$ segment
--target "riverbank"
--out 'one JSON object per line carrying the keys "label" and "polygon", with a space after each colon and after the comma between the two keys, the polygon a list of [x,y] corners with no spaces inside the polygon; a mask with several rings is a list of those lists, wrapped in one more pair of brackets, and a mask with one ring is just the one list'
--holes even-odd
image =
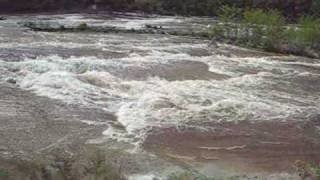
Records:
{"label": "riverbank", "polygon": [[221,7],[219,18],[220,22],[215,25],[212,29],[212,37],[216,40],[234,44],[245,47],[256,48],[266,51],[304,56],[315,58],[320,58],[320,19],[314,16],[302,15],[298,18],[294,24],[288,22],[288,19],[280,11],[272,10],[264,11],[260,9],[256,9],[242,10],[242,9],[230,6]]}
{"label": "riverbank", "polygon": [[[260,36],[264,36],[259,30],[260,34],[252,35],[247,34],[250,31],[255,31],[254,27],[250,28],[243,26],[240,24],[224,24],[217,21],[211,26],[214,28],[209,28],[200,30],[192,31],[194,30],[189,31],[185,29],[169,29],[160,25],[159,26],[151,24],[145,24],[144,27],[134,28],[121,28],[114,26],[107,26],[101,27],[91,26],[85,23],[82,23],[75,26],[71,26],[67,27],[64,25],[56,23],[52,25],[48,22],[25,22],[21,25],[34,31],[47,32],[66,32],[73,33],[77,32],[98,33],[124,33],[147,34],[164,34],[178,36],[182,36],[200,38],[211,40],[211,41],[208,45],[217,46],[217,43],[223,43],[242,47],[255,49],[273,53],[302,56],[313,58],[320,58],[320,54],[318,53],[317,49],[307,45],[303,45],[298,43],[290,43],[286,40],[282,40],[277,39],[273,45],[264,45],[269,40],[262,40],[266,42],[259,42],[262,41]],[[252,40],[253,35],[257,40]],[[223,32],[225,28],[226,32]],[[122,16],[120,13],[120,17]]]}

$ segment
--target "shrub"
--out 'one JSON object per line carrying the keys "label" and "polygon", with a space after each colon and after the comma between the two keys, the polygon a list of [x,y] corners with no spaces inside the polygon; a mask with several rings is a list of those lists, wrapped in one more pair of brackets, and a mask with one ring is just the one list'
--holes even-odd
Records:
{"label": "shrub", "polygon": [[281,14],[280,12],[274,10],[267,13],[268,17],[266,20],[265,24],[266,26],[266,35],[266,40],[264,46],[264,48],[271,50],[273,50],[277,49],[277,47],[281,42],[283,40],[284,32],[285,19]]}
{"label": "shrub", "polygon": [[264,20],[265,20],[267,15],[266,14],[263,10],[259,9],[255,9],[257,10],[248,10],[244,12],[244,22],[249,24],[253,24],[260,25],[265,23]]}
{"label": "shrub", "polygon": [[94,147],[90,148],[86,148],[81,152],[74,154],[70,154],[62,150],[57,150],[48,156],[39,155],[31,159],[26,160],[18,159],[13,160],[7,165],[12,169],[9,174],[7,170],[0,169],[0,180],[11,179],[36,180],[49,180],[53,179],[62,180],[80,180],[84,179],[89,180],[126,180],[121,168],[122,162],[120,162],[118,154],[120,152],[112,152],[104,150],[97,149]]}
{"label": "shrub", "polygon": [[85,30],[89,27],[88,26],[86,23],[82,23],[78,25],[77,28],[79,30]]}
{"label": "shrub", "polygon": [[273,49],[280,43],[279,40],[281,40],[283,35],[284,30],[285,20],[283,16],[282,16],[280,12],[274,10],[268,11],[264,11],[259,9],[256,9],[252,10],[248,10],[244,12],[244,17],[243,24],[244,22],[246,28],[250,29],[245,31],[249,32],[247,34],[249,41],[250,42],[255,46],[261,46],[268,49],[272,48]]}
{"label": "shrub", "polygon": [[214,180],[213,178],[209,178],[205,176],[201,175],[200,174],[189,171],[184,171],[186,172],[182,172],[174,173],[172,174],[167,177],[167,180]]}
{"label": "shrub", "polygon": [[[320,50],[320,18],[316,18],[315,16],[303,16],[299,18],[297,24],[290,25],[286,23],[286,19],[279,11],[273,10],[266,11],[259,9],[253,9],[245,10],[241,16],[241,10],[236,7],[223,6],[219,12],[219,23],[216,24],[211,31],[211,37],[216,40],[225,40],[226,42],[244,46],[256,47],[275,52],[282,52],[291,53],[299,55],[304,55],[312,57],[319,57],[318,51]],[[239,22],[239,17],[243,18]]]}
{"label": "shrub", "polygon": [[3,178],[9,177],[9,175],[8,171],[0,169],[0,179]]}
{"label": "shrub", "polygon": [[313,0],[313,2],[311,8],[311,13],[315,16],[320,17],[320,0]]}
{"label": "shrub", "polygon": [[303,43],[307,45],[314,46],[315,44],[320,42],[320,19],[317,19],[312,16],[304,16],[300,18],[298,22],[299,26],[299,27],[297,30],[297,37],[298,41]]}
{"label": "shrub", "polygon": [[308,179],[306,178],[313,179],[319,179],[320,177],[320,164],[315,164],[307,162],[301,160],[297,160],[294,164],[294,166],[293,166],[298,174],[302,179]]}
{"label": "shrub", "polygon": [[223,22],[234,22],[241,19],[242,14],[242,10],[241,9],[236,7],[237,6],[230,6],[224,5],[226,6],[221,6],[223,7],[219,10],[218,15],[219,20]]}
{"label": "shrub", "polygon": [[224,37],[224,29],[222,24],[215,24],[213,28],[212,29],[211,31],[210,29],[210,35],[211,39],[220,40],[222,40]]}
{"label": "shrub", "polygon": [[246,34],[248,41],[249,44],[253,46],[257,46],[261,44],[263,36],[264,36],[263,31],[263,26],[264,20],[265,20],[267,15],[265,14],[263,10],[257,9],[259,10],[248,10],[244,12],[244,17],[243,21],[245,29]]}
{"label": "shrub", "polygon": [[308,47],[316,49],[320,49],[320,19],[318,19],[312,16],[303,16],[299,18],[298,23],[296,26],[290,27],[285,31],[285,36],[288,43],[300,47]]}
{"label": "shrub", "polygon": [[319,178],[320,178],[320,166],[316,166],[314,169],[316,177]]}
{"label": "shrub", "polygon": [[238,37],[238,28],[239,30],[238,24],[235,23],[241,20],[242,12],[242,10],[241,9],[236,7],[237,6],[222,6],[218,12],[218,16],[220,23],[215,24],[211,32],[211,35],[215,37],[220,39],[221,37],[234,38]]}

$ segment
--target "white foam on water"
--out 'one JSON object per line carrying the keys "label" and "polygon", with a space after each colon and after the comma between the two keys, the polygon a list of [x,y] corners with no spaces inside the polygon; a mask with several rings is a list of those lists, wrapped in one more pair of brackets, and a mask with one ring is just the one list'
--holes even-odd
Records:
{"label": "white foam on water", "polygon": [[95,46],[88,44],[80,43],[64,42],[66,43],[60,42],[54,42],[52,41],[48,42],[44,41],[40,41],[38,42],[31,42],[27,44],[23,43],[0,43],[0,47],[3,48],[25,48],[39,48],[51,46],[54,47],[66,48],[70,49],[77,48],[93,47]]}
{"label": "white foam on water", "polygon": [[297,75],[297,76],[304,77],[308,77],[311,78],[309,77],[313,78],[312,77],[316,78],[320,78],[320,74],[318,74],[307,72],[302,72],[298,74]]}
{"label": "white foam on water", "polygon": [[[266,71],[234,77],[223,81],[207,80],[169,81],[157,78],[150,78],[145,81],[124,80],[109,73],[110,68],[120,68],[130,65],[145,67],[147,62],[164,63],[174,60],[179,61],[188,60],[192,56],[185,54],[175,54],[158,51],[153,51],[146,55],[132,54],[126,58],[104,60],[93,57],[73,57],[66,59],[56,56],[39,57],[35,59],[27,59],[22,62],[6,63],[19,69],[17,81],[22,88],[33,91],[40,95],[62,100],[68,103],[80,104],[97,108],[106,109],[110,112],[116,113],[119,122],[125,127],[125,132],[141,139],[151,127],[170,126],[182,125],[191,122],[258,120],[267,120],[279,118],[285,119],[301,111],[301,107],[290,103],[279,102],[270,98],[273,92],[266,92],[260,87],[269,86],[272,81],[267,80],[278,76]],[[104,134],[111,137],[116,137],[126,141],[131,136],[123,135],[123,131],[109,128]],[[207,62],[211,60],[207,57],[193,57],[196,61]],[[254,59],[231,59],[235,61],[241,61],[253,63]],[[219,61],[218,58],[211,61]],[[263,66],[264,62],[259,65]],[[264,59],[258,61],[265,61]]]}
{"label": "white foam on water", "polygon": [[151,18],[135,19],[133,19],[117,18],[113,20],[110,20],[106,21],[102,24],[100,25],[112,26],[120,28],[129,29],[141,29],[145,28],[146,25],[159,25],[169,23],[174,23],[172,22],[178,23],[183,22],[179,19],[174,17],[162,17],[160,18],[155,17]]}
{"label": "white foam on water", "polygon": [[154,180],[155,178],[160,180],[158,177],[152,174],[143,175],[137,174],[133,174],[135,175],[130,175],[128,178],[128,180]]}
{"label": "white foam on water", "polygon": [[147,24],[152,25],[159,25],[171,23],[179,23],[183,22],[181,18],[175,17],[163,17],[165,16],[159,17],[155,16],[151,17],[143,17],[139,18],[135,17],[127,18],[124,17],[118,18],[111,17],[103,19],[97,19],[93,17],[88,16],[84,16],[80,14],[73,14],[71,15],[42,15],[36,16],[34,17],[37,22],[51,23],[57,23],[66,27],[73,27],[77,26],[82,23],[85,23],[91,26],[108,27],[115,27],[125,29],[144,29]]}
{"label": "white foam on water", "polygon": [[96,126],[103,125],[107,124],[103,122],[99,122],[88,120],[81,120],[79,121],[85,124]]}
{"label": "white foam on water", "polygon": [[81,104],[91,106],[101,106],[101,108],[112,106],[115,101],[122,101],[122,98],[127,98],[116,91],[121,90],[125,92],[127,87],[121,86],[120,80],[107,72],[98,70],[103,69],[104,66],[111,68],[118,65],[115,61],[111,62],[105,61],[92,57],[86,57],[78,58],[72,57],[68,59],[64,59],[58,56],[50,56],[48,57],[40,57],[34,60],[32,59],[27,59],[22,62],[3,62],[3,64],[19,69],[19,72],[17,78],[18,83],[22,88],[33,91],[40,95],[62,100],[68,103]]}
{"label": "white foam on water", "polygon": [[[301,65],[296,63],[278,61],[273,59],[279,57],[238,57],[232,53],[230,57],[216,54],[214,49],[207,46],[207,41],[195,40],[182,41],[176,37],[164,36],[132,36],[108,34],[104,35],[63,34],[58,36],[54,36],[44,33],[39,33],[38,36],[49,37],[47,41],[42,41],[18,43],[13,42],[0,44],[0,46],[21,47],[28,47],[38,48],[44,46],[50,46],[58,48],[82,48],[95,47],[104,51],[119,52],[125,52],[130,55],[124,58],[102,59],[94,57],[71,57],[65,59],[57,55],[44,56],[33,59],[26,59],[21,62],[5,62],[0,64],[19,69],[16,79],[21,88],[31,90],[40,95],[62,100],[68,103],[74,103],[97,108],[106,109],[110,112],[117,114],[119,122],[124,126],[127,133],[143,138],[148,129],[155,126],[172,126],[184,124],[191,122],[256,120],[269,120],[279,118],[285,119],[308,108],[288,102],[279,101],[274,98],[274,94],[287,99],[297,100],[309,104],[312,100],[304,97],[295,98],[288,92],[278,92],[272,88],[275,81],[283,76],[298,75],[302,77],[309,76],[306,71],[287,65]],[[128,67],[137,68],[146,68],[151,65],[167,65],[179,61],[198,61],[208,65],[209,71],[230,76],[227,80],[199,80],[169,81],[158,78],[150,78],[144,81],[138,81],[123,79],[110,72],[117,70],[121,71]],[[89,21],[93,23],[98,23],[125,28],[141,28],[147,24],[179,23],[182,19],[174,18],[124,19],[102,20],[92,20],[79,15],[63,17],[57,21],[63,23]],[[123,136],[124,131],[110,128],[103,133],[111,137],[121,137],[125,139],[130,136]],[[204,56],[196,56],[191,54],[198,51],[203,51]],[[84,37],[83,41],[72,41],[78,37]],[[88,39],[94,39],[93,43],[84,41]],[[317,63],[311,65],[317,67]],[[303,65],[312,66],[308,63]]]}
{"label": "white foam on water", "polygon": [[117,112],[118,119],[126,128],[128,132],[133,134],[140,133],[140,130],[148,130],[149,127],[179,125],[194,121],[204,122],[213,121],[230,121],[253,120],[267,120],[279,118],[285,119],[296,112],[299,107],[289,104],[282,104],[264,98],[254,96],[247,92],[241,92],[240,89],[227,84],[223,87],[217,84],[212,87],[208,81],[197,81],[169,82],[165,80],[159,80],[153,79],[146,82],[130,82],[132,89],[132,94],[136,96],[136,100],[129,103],[124,103]]}
{"label": "white foam on water", "polygon": [[[266,116],[278,114],[267,105],[262,103],[247,103],[250,99],[246,93],[241,94],[235,91],[231,88],[228,92],[226,85],[208,81],[175,81],[171,82],[157,78],[152,78],[146,81],[126,81],[114,76],[107,72],[108,67],[122,67],[121,62],[129,62],[142,67],[146,61],[150,61],[159,54],[155,54],[155,56],[148,56],[144,58],[138,55],[120,59],[116,62],[112,61],[101,60],[93,57],[72,58],[64,59],[58,56],[40,57],[37,59],[27,59],[23,62],[9,63],[19,69],[18,83],[22,88],[33,91],[40,95],[62,100],[68,103],[73,103],[102,108],[107,108],[112,112],[116,113],[118,117],[118,121],[125,127],[128,134],[143,137],[148,128],[156,126],[179,125],[197,119],[201,121],[242,120],[249,116],[254,116],[257,114],[269,112]],[[110,129],[103,133],[119,137],[119,133],[109,132]],[[205,105],[206,100],[210,102],[209,105]]]}
{"label": "white foam on water", "polygon": [[58,25],[63,25],[66,27],[73,27],[77,26],[82,23],[87,23],[85,24],[91,25],[100,24],[105,22],[105,20],[101,19],[96,19],[84,16],[80,14],[72,14],[68,15],[38,15],[34,17],[36,21],[37,22],[50,23],[51,25],[55,23]]}
{"label": "white foam on water", "polygon": [[[239,91],[234,87],[226,85],[222,90],[220,85],[212,86],[208,85],[208,81],[194,81],[172,82],[168,82],[164,80],[150,80],[148,84],[140,84],[142,87],[137,90],[141,93],[138,97],[137,101],[121,106],[117,114],[120,122],[127,127],[127,131],[133,133],[147,127],[183,124],[191,120],[202,121],[223,121],[258,120],[266,120],[274,118],[285,118],[295,111],[297,107],[284,104],[277,103],[253,96],[249,93]],[[206,101],[210,101],[209,105],[206,104]],[[134,87],[140,86],[135,83]]]}
{"label": "white foam on water", "polygon": [[320,63],[313,63],[299,62],[286,62],[283,64],[294,65],[298,65],[307,67],[311,67],[320,68]]}
{"label": "white foam on water", "polygon": [[120,142],[125,142],[133,144],[136,142],[133,142],[133,137],[129,135],[125,132],[125,130],[114,128],[116,127],[110,126],[109,125],[108,129],[103,132],[103,135],[109,139],[114,140]]}
{"label": "white foam on water", "polygon": [[[0,60],[0,80],[5,81],[11,78],[17,81],[17,85],[24,89],[29,90],[39,95],[60,100],[70,104],[76,104],[81,106],[98,108],[117,115],[119,125],[114,122],[106,125],[110,126],[103,132],[104,138],[89,141],[88,143],[99,143],[106,139],[110,140],[129,142],[129,147],[137,147],[129,152],[135,152],[151,128],[167,126],[181,126],[195,127],[202,131],[208,131],[208,127],[200,125],[206,122],[245,121],[264,121],[276,119],[285,120],[298,120],[291,117],[302,114],[302,121],[310,114],[320,112],[320,100],[315,93],[309,93],[309,91],[290,91],[297,89],[300,82],[291,81],[292,77],[301,81],[311,77],[316,80],[320,77],[314,69],[318,68],[319,63],[304,62],[303,64],[295,62],[279,61],[279,59],[284,58],[291,61],[291,57],[238,57],[230,51],[230,56],[219,55],[218,51],[208,46],[206,41],[169,36],[155,35],[94,34],[80,33],[52,33],[26,32],[22,34],[16,33],[7,37],[2,36],[0,47],[20,50],[26,48],[38,50],[44,47],[65,48],[72,54],[74,48],[85,49],[92,48],[105,51],[126,53],[128,57],[109,59],[102,59],[95,57],[79,57],[61,58],[63,54],[57,55],[40,56],[35,59],[26,58],[19,62],[8,62]],[[155,65],[162,67],[170,66],[176,62],[182,63],[186,61],[197,61],[207,64],[211,72],[229,76],[231,78],[220,80],[192,80],[170,81],[156,77],[151,77],[146,80],[130,80],[114,72],[126,73],[126,68],[130,70],[151,68]],[[117,26],[128,29],[135,28],[142,28],[147,24],[161,25],[180,23],[181,18],[120,19],[103,20],[75,15],[66,17],[62,15],[51,21],[74,26],[84,22],[98,26]],[[129,179],[154,179],[154,174],[137,174],[129,177]],[[81,119],[80,122],[93,126],[103,125],[110,122],[97,122]],[[42,16],[43,21],[48,21],[46,16]],[[306,67],[312,67],[310,71]],[[278,87],[279,83],[283,87]]]}

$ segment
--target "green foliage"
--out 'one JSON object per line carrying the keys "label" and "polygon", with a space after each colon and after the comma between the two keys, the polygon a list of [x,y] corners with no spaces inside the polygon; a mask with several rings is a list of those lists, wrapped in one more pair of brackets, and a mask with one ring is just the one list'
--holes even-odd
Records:
{"label": "green foliage", "polygon": [[314,176],[318,179],[320,178],[320,164],[316,165],[317,164],[308,163],[307,166],[307,170],[311,172],[309,174],[313,175]]}
{"label": "green foliage", "polygon": [[267,17],[266,13],[262,10],[260,9],[256,9],[258,10],[248,10],[244,12],[244,22],[247,23],[252,24],[261,25],[265,23],[264,21]]}
{"label": "green foliage", "polygon": [[253,9],[251,10],[246,10],[243,14],[243,19],[242,24],[240,30],[242,33],[241,41],[246,41],[249,46],[257,47],[261,47],[270,50],[276,49],[279,43],[283,36],[285,21],[285,19],[280,12],[274,10],[268,11],[264,11],[260,9]]}
{"label": "green foliage", "polygon": [[298,22],[299,26],[299,27],[296,31],[296,36],[298,41],[303,43],[309,45],[313,46],[315,43],[320,43],[320,19],[317,19],[311,16],[304,16],[300,18]]}
{"label": "green foliage", "polygon": [[183,172],[185,173],[174,173],[170,175],[169,176],[167,179],[168,180],[193,180],[192,173],[188,172]]}
{"label": "green foliage", "polygon": [[230,37],[232,36],[237,37],[238,35],[238,30],[236,22],[240,20],[242,16],[242,11],[241,9],[236,7],[237,6],[229,6],[225,5],[227,6],[222,6],[219,11],[218,17],[221,23],[215,24],[211,32],[212,37],[218,38],[219,39],[223,37]]}
{"label": "green foliage", "polygon": [[285,29],[284,33],[286,41],[292,43],[296,44],[297,40],[297,38],[296,27],[287,27],[289,28]]}
{"label": "green foliage", "polygon": [[225,22],[234,22],[241,19],[242,13],[242,9],[238,8],[235,6],[230,6],[224,5],[226,6],[222,6],[222,7],[219,11],[218,17],[220,21]]}
{"label": "green foliage", "polygon": [[[239,45],[245,45],[250,47],[261,48],[269,51],[278,52],[287,52],[300,54],[309,50],[307,48],[312,49],[316,51],[320,49],[320,19],[313,16],[303,16],[298,20],[298,24],[292,25],[287,24],[284,16],[278,11],[274,10],[264,11],[260,9],[251,9],[244,11],[242,16],[239,9],[235,7],[224,6],[220,11],[219,18],[220,22],[215,25],[211,31],[212,38],[218,40],[223,40]],[[306,54],[317,57],[317,53],[313,54],[309,54],[310,51]],[[242,20],[238,21],[238,17],[242,17]]]}
{"label": "green foliage", "polygon": [[9,172],[5,170],[0,169],[0,179],[3,178],[9,177]]}
{"label": "green foliage", "polygon": [[6,170],[0,169],[0,180],[12,179],[35,180],[47,180],[51,179],[64,180],[77,180],[81,179],[92,180],[125,180],[121,167],[122,162],[118,160],[119,156],[118,155],[119,152],[111,152],[94,148],[89,148],[84,150],[78,154],[69,154],[63,151],[58,150],[49,157],[40,155],[29,160],[22,160],[18,159],[12,162],[10,162],[9,167],[13,167],[10,173]]}
{"label": "green foliage", "polygon": [[314,179],[314,178],[319,179],[320,177],[320,164],[311,163],[300,160],[297,160],[294,164],[293,168],[294,167],[297,174],[303,179],[309,179],[307,178]]}
{"label": "green foliage", "polygon": [[268,20],[267,18],[268,22],[267,20],[266,25],[273,26],[279,26],[277,27],[285,25],[285,19],[283,15],[278,11],[274,10],[270,10],[272,11],[268,11],[270,12],[266,14],[270,15],[269,16]]}
{"label": "green foliage", "polygon": [[244,12],[244,16],[243,23],[245,24],[244,28],[246,33],[247,31],[248,43],[254,46],[261,44],[263,36],[264,36],[263,28],[264,21],[267,17],[266,13],[262,10],[258,9],[259,10],[248,10]]}
{"label": "green foliage", "polygon": [[320,15],[320,0],[313,0],[313,3],[311,7],[311,13],[315,16],[319,17]]}
{"label": "green foliage", "polygon": [[283,40],[284,32],[285,19],[281,14],[280,12],[276,11],[271,11],[265,14],[267,14],[268,15],[266,19],[265,26],[265,36],[266,38],[263,46],[267,49],[273,50],[277,49],[277,47],[281,42]]}
{"label": "green foliage", "polygon": [[258,9],[254,9],[256,10],[249,10],[244,12],[244,23],[247,24],[247,28],[251,28],[251,36],[250,40],[251,42],[255,42],[268,49],[271,48],[275,48],[276,44],[278,44],[282,37],[283,36],[285,20],[283,16],[282,16],[280,12],[273,10],[269,11],[265,11]]}
{"label": "green foliage", "polygon": [[210,34],[209,32],[211,38],[217,40],[222,40],[220,39],[224,38],[224,26],[226,25],[220,24],[215,24],[213,28],[212,29],[211,31],[210,29]]}
{"label": "green foliage", "polygon": [[279,11],[273,10],[268,11],[264,11],[260,9],[254,9],[250,10],[246,10],[244,13],[244,22],[246,23],[258,25],[276,26],[280,26],[285,24],[285,20],[284,18]]}
{"label": "green foliage", "polygon": [[320,178],[320,167],[318,166],[314,168],[315,174],[317,178]]}
{"label": "green foliage", "polygon": [[181,172],[170,174],[167,178],[167,180],[214,180],[213,178],[209,178],[205,176],[195,173],[194,173],[190,171],[184,171],[186,172]]}
{"label": "green foliage", "polygon": [[304,48],[307,47],[311,48],[318,49],[320,48],[320,19],[318,19],[312,16],[303,16],[299,18],[298,23],[296,26],[292,26],[288,28],[287,29],[284,34],[285,34],[285,38],[288,43],[298,47]]}
{"label": "green foliage", "polygon": [[122,180],[126,179],[122,176],[121,167],[121,166],[118,168],[114,165],[108,161],[110,155],[107,155],[106,152],[100,151],[96,151],[90,159],[91,159],[91,163],[90,161],[91,166],[89,167],[87,167],[87,172],[93,174],[95,180],[99,180],[101,179],[106,180],[110,179],[111,180],[115,179],[118,180]]}
{"label": "green foliage", "polygon": [[77,29],[82,30],[86,30],[88,27],[89,26],[85,23],[82,23],[78,25],[77,28]]}

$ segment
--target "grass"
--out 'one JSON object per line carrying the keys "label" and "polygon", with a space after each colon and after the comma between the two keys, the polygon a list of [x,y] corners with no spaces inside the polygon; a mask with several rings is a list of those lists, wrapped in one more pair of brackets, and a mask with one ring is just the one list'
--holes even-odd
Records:
{"label": "grass", "polygon": [[319,178],[320,178],[320,166],[316,166],[314,169],[316,177]]}
{"label": "grass", "polygon": [[0,170],[0,178],[10,177],[9,176],[9,172],[5,170],[1,169]]}
{"label": "grass", "polygon": [[316,164],[307,162],[301,160],[297,160],[294,164],[295,169],[299,176],[303,179],[309,178],[314,179],[320,179],[320,164]]}
{"label": "grass", "polygon": [[31,159],[27,160],[17,159],[13,160],[9,163],[5,165],[10,167],[10,173],[4,169],[0,169],[0,179],[12,179],[35,180],[47,180],[51,179],[64,180],[79,180],[83,179],[92,180],[125,180],[126,178],[123,173],[121,165],[117,158],[121,158],[114,153],[116,152],[111,152],[94,148],[88,148],[76,154],[71,154],[67,153],[62,150],[60,151],[54,152],[48,156],[43,156],[39,154],[35,157]]}
{"label": "grass", "polygon": [[299,20],[298,22],[300,27],[295,31],[296,33],[297,41],[302,43],[306,45],[313,46],[317,43],[320,43],[320,19],[317,19],[311,16],[302,16]]}
{"label": "grass", "polygon": [[198,173],[194,172],[190,170],[185,170],[187,171],[173,173],[168,176],[166,180],[215,180],[217,179],[207,177]]}

